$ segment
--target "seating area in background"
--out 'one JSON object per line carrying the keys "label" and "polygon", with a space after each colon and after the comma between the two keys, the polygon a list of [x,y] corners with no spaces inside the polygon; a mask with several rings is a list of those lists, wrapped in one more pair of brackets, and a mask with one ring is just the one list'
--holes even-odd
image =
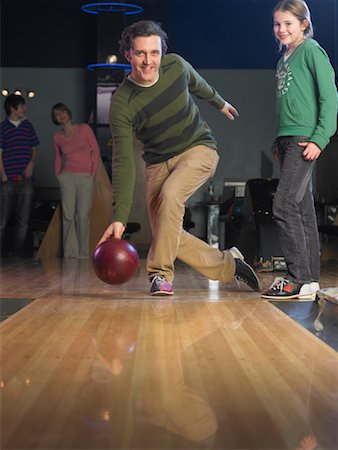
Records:
{"label": "seating area in background", "polygon": [[[234,245],[238,246],[245,256],[247,261],[259,271],[285,270],[286,266],[277,235],[276,225],[273,216],[272,209],[273,199],[279,180],[258,178],[245,181],[245,189],[242,188],[243,183],[239,182],[225,183],[223,199],[219,206],[220,210],[219,221],[219,244],[221,251]],[[337,260],[338,256],[338,204],[316,204],[321,245],[321,261]]]}
{"label": "seating area in background", "polygon": [[221,250],[229,248],[235,245],[239,245],[241,231],[243,219],[243,205],[244,197],[235,195],[235,187],[229,197],[226,196],[224,201],[220,204],[219,227],[219,245]]}
{"label": "seating area in background", "polygon": [[285,270],[285,264],[277,234],[276,223],[275,223],[272,210],[273,200],[279,179],[249,179],[246,184],[243,208],[243,220],[241,234],[241,245],[247,256],[248,261],[258,270],[264,271]]}
{"label": "seating area in background", "polygon": [[[24,248],[22,249],[22,253],[13,256],[33,257],[40,245],[56,210],[58,206],[59,202],[54,200],[42,200],[38,198],[35,198],[32,212],[28,224],[28,230]],[[5,230],[1,251],[1,256],[5,257],[8,256],[12,256],[11,250],[14,245],[15,223],[16,225],[15,214],[13,213],[10,218]]]}
{"label": "seating area in background", "polygon": [[[59,257],[63,257],[62,246],[62,216],[59,191],[59,188],[35,188],[34,199],[34,204],[30,219],[25,248],[22,255],[17,256],[35,257],[39,259],[45,259]],[[92,253],[97,243],[104,231],[111,221],[112,213],[112,194],[111,183],[104,166],[100,159],[95,181],[92,207],[90,215],[90,233],[89,252]],[[12,246],[14,235],[15,217],[12,217],[6,229],[0,256],[10,256],[9,251]],[[129,222],[125,231],[124,238],[129,240],[133,233],[138,232],[141,228],[141,224],[134,222]]]}
{"label": "seating area in background", "polygon": [[338,236],[338,205],[326,205],[326,206],[324,210],[324,224],[320,225],[319,226],[319,232],[323,234],[325,236]]}
{"label": "seating area in background", "polygon": [[275,224],[272,213],[272,203],[274,194],[278,183],[278,179],[251,179],[244,183],[233,183],[232,190],[229,190],[229,182],[225,187],[224,201],[220,207],[220,249],[229,248],[234,245],[239,247],[245,256],[246,260],[258,270],[264,270],[268,271],[284,269],[284,260],[277,237]]}
{"label": "seating area in background", "polygon": [[195,227],[195,223],[192,220],[192,215],[191,210],[189,207],[185,207],[185,212],[183,220],[183,228],[188,231],[190,230],[190,229]]}
{"label": "seating area in background", "polygon": [[[210,223],[217,216],[217,222],[211,231],[219,236],[211,236],[217,240],[215,244],[222,250],[236,246],[240,248],[247,261],[259,271],[285,270],[285,263],[281,250],[272,211],[273,198],[278,184],[278,179],[268,179],[258,178],[245,181],[224,181],[222,201],[210,203],[203,203]],[[34,205],[30,219],[26,243],[23,256],[30,257],[57,257],[62,256],[61,242],[61,209],[58,188],[40,190],[38,187],[35,193]],[[337,260],[338,256],[338,204],[320,204],[315,205],[317,209],[321,247],[321,261]],[[111,189],[106,173],[101,165],[100,175],[97,179],[91,221],[92,225],[91,242],[91,250],[93,249],[106,226],[109,222],[111,203]],[[15,220],[13,215],[7,226],[0,256],[9,256],[9,250],[13,245]],[[183,228],[188,231],[196,226],[191,208],[186,207],[183,223]],[[130,240],[133,234],[139,232],[142,224],[135,222],[128,222],[123,238]],[[214,218],[214,208],[217,208],[217,214]]]}
{"label": "seating area in background", "polygon": [[322,247],[321,256],[322,261],[337,260],[338,258],[338,204],[334,204],[332,205],[324,205],[322,215],[323,216],[318,228],[320,234],[321,246]]}
{"label": "seating area in background", "polygon": [[141,228],[141,224],[136,222],[128,222],[124,233],[123,235],[123,239],[128,240],[130,240],[133,233],[139,232]]}

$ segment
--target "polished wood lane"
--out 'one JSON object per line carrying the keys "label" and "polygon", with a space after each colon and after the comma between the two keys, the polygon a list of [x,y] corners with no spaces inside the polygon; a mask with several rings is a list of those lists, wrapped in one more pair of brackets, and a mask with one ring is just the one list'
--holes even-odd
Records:
{"label": "polished wood lane", "polygon": [[102,295],[83,297],[76,295],[47,296],[36,300],[1,324],[1,449],[173,449],[296,449],[304,435],[314,434],[321,448],[334,449],[338,446],[336,429],[337,417],[337,354],[267,301],[258,301],[255,292],[250,299],[237,298],[236,291],[221,300],[201,301],[201,290],[190,291],[190,299],[152,299],[142,297],[118,299]]}
{"label": "polished wood lane", "polygon": [[[95,297],[100,296],[114,299],[125,298],[132,298],[149,299],[149,287],[145,267],[145,260],[141,259],[140,270],[132,280],[120,286],[107,285],[97,278],[93,270],[90,260],[63,259],[57,258],[40,260],[19,258],[14,260],[5,258],[0,262],[0,298],[34,298],[50,296],[64,296]],[[235,281],[226,285],[220,282],[209,281],[182,263],[176,262],[176,275],[174,283],[175,293],[174,299],[185,299],[205,301],[219,301],[228,299],[247,300],[260,300],[260,294],[251,291],[244,285],[238,285]],[[338,263],[322,264],[321,287],[327,287],[338,286]],[[275,276],[283,275],[277,272],[262,272],[258,274],[263,286],[267,287],[271,284]]]}
{"label": "polished wood lane", "polygon": [[[149,284],[145,267],[145,259],[141,260],[140,269],[133,279],[122,285],[107,285],[96,277],[90,260],[65,259],[55,258],[40,261],[34,260],[22,261],[24,260],[4,260],[0,268],[0,297],[18,298],[22,297],[35,298],[43,296],[70,296],[95,297],[100,296],[117,299],[129,297],[136,298],[149,298]],[[177,269],[175,281],[175,299],[186,298],[191,292],[196,300],[196,293],[200,292],[199,299],[206,299],[206,293],[211,296],[210,300],[237,296],[250,299],[260,298],[259,293],[253,292],[245,286],[241,287],[235,282],[226,285],[220,282],[213,282],[201,276],[182,263],[177,263]]]}

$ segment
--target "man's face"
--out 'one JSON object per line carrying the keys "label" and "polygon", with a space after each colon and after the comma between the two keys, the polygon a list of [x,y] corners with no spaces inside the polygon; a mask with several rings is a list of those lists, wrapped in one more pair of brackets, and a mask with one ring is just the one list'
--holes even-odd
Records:
{"label": "man's face", "polygon": [[153,35],[151,36],[144,36],[136,37],[132,42],[132,47],[129,51],[125,53],[126,58],[132,67],[131,78],[136,82],[143,85],[150,85],[157,81],[159,76],[159,71],[162,55],[161,36]]}

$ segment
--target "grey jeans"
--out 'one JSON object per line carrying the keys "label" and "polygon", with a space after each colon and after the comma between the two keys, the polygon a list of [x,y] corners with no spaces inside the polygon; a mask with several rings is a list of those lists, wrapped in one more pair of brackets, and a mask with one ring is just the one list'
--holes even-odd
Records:
{"label": "grey jeans", "polygon": [[312,177],[315,161],[306,161],[302,155],[304,148],[297,143],[308,141],[308,137],[300,136],[288,136],[277,138],[279,160],[281,165],[281,174],[274,199],[273,206],[273,212],[277,225],[281,247],[287,266],[286,278],[292,281],[303,284],[313,281],[319,281],[320,271],[320,250],[317,221],[312,190]]}

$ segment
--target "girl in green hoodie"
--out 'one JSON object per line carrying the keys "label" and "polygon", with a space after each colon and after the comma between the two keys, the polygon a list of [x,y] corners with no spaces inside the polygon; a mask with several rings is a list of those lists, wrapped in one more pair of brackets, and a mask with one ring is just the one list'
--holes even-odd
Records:
{"label": "girl in green hoodie", "polygon": [[273,213],[276,221],[281,247],[287,266],[287,272],[284,278],[276,278],[272,285],[262,293],[262,297],[278,299],[283,298],[305,298],[314,299],[319,288],[320,264],[320,251],[317,222],[312,191],[312,175],[315,163],[328,143],[331,136],[335,133],[337,124],[337,93],[334,72],[326,52],[312,37],[313,33],[310,12],[305,2],[301,0],[283,0],[278,3],[273,12],[275,36],[284,52],[277,65],[277,156],[281,165],[281,173],[273,204]]}

